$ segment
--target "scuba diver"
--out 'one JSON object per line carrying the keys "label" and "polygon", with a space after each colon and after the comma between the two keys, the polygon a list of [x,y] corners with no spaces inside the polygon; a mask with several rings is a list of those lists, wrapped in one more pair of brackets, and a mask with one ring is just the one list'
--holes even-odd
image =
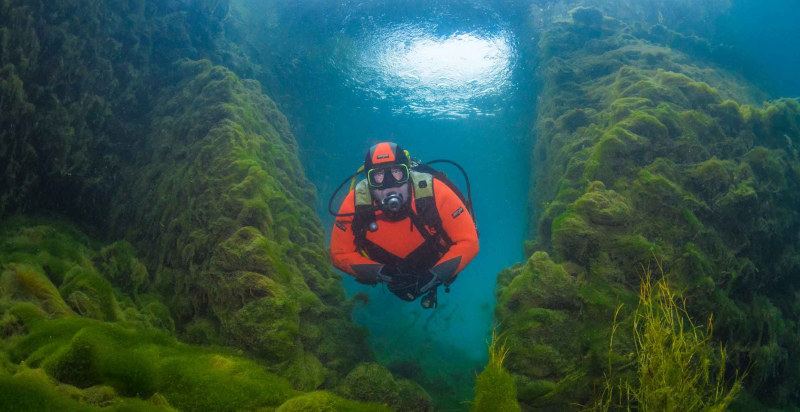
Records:
{"label": "scuba diver", "polygon": [[[468,177],[460,166],[448,160],[438,160],[421,164],[395,143],[383,142],[371,147],[366,156],[363,168],[342,182],[329,200],[329,212],[337,217],[332,231],[331,242],[331,262],[339,269],[355,277],[358,282],[369,285],[385,282],[389,290],[403,300],[412,301],[423,295],[421,302],[423,308],[429,309],[437,307],[437,287],[444,284],[447,291],[459,272],[475,257],[479,250],[478,234],[474,219]],[[446,176],[427,165],[438,162],[446,162],[457,166],[464,174],[470,199],[466,200],[458,189]],[[331,205],[336,194],[349,179],[352,187],[337,213],[331,211]],[[353,187],[356,177],[363,171],[367,176]]]}

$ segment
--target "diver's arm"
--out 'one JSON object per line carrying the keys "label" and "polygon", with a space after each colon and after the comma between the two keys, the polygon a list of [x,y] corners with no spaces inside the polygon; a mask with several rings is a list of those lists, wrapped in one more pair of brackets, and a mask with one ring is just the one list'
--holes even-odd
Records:
{"label": "diver's arm", "polygon": [[[356,249],[355,238],[351,228],[351,224],[353,220],[353,216],[344,216],[342,217],[337,217],[332,231],[331,240],[331,259],[334,266],[343,271],[353,276],[363,283],[374,283],[381,279],[381,269],[385,266],[364,256]],[[341,214],[353,213],[355,208],[354,197],[354,193],[352,189],[343,202],[338,213]]]}
{"label": "diver's arm", "polygon": [[457,274],[476,256],[479,250],[478,235],[471,216],[465,205],[455,193],[445,184],[436,179],[434,185],[436,206],[439,212],[443,228],[453,243],[449,250],[443,256],[430,270],[438,279],[446,279],[445,283],[452,282]]}

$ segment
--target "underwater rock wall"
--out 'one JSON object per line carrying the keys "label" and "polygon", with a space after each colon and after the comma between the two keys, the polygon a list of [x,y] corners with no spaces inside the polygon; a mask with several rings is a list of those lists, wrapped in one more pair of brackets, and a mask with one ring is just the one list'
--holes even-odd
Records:
{"label": "underwater rock wall", "polygon": [[202,4],[179,7],[176,2],[158,2],[142,0],[117,0],[95,3],[74,0],[44,1],[8,0],[0,4],[0,86],[3,97],[0,101],[0,159],[3,165],[3,184],[0,188],[0,217],[15,212],[56,210],[77,220],[85,220],[101,227],[112,195],[118,184],[120,164],[127,160],[146,130],[148,113],[155,92],[164,86],[161,75],[175,59],[184,58],[222,60],[224,56],[215,49],[214,37],[220,37],[222,16]]}
{"label": "underwater rock wall", "polygon": [[255,81],[242,81],[230,71],[207,61],[184,61],[174,66],[176,85],[164,89],[154,106],[151,130],[126,175],[127,179],[113,202],[111,222],[116,231],[142,248],[156,268],[155,287],[167,296],[185,337],[191,341],[233,344],[281,365],[281,370],[294,378],[298,387],[315,389],[330,377],[343,376],[360,359],[369,359],[369,350],[362,346],[364,334],[350,322],[341,281],[328,264],[321,225],[312,208],[315,194],[297,159],[297,148],[284,117]]}
{"label": "underwater rock wall", "polygon": [[[715,338],[728,349],[729,370],[749,371],[742,401],[753,407],[797,405],[799,346],[797,296],[800,268],[800,103],[787,98],[756,107],[748,104],[761,93],[702,58],[696,50],[691,56],[657,42],[665,37],[663,27],[636,30],[593,9],[578,8],[572,14],[572,21],[557,23],[539,41],[543,90],[538,107],[537,140],[533,153],[536,238],[526,245],[529,257],[526,263],[504,270],[498,278],[496,318],[510,349],[505,365],[515,378],[519,400],[524,407],[571,411],[575,404],[589,405],[609,368],[629,372],[634,351],[630,329],[643,268],[660,263],[686,301],[688,313],[701,324],[713,313]],[[612,353],[609,344],[616,307],[622,306]]]}
{"label": "underwater rock wall", "polygon": [[[388,371],[374,368],[368,374],[356,367],[336,388],[337,392],[365,402],[356,402],[325,391],[304,392],[297,390],[298,384],[265,369],[264,359],[230,348],[213,345],[189,345],[176,339],[174,322],[162,296],[150,290],[148,270],[135,256],[135,249],[126,240],[104,245],[69,224],[52,219],[14,217],[0,222],[0,372],[0,407],[4,410],[24,411],[55,410],[192,410],[205,411],[260,410],[299,411],[327,407],[336,410],[369,411],[389,411],[380,403],[390,402],[394,409],[428,410],[430,402],[422,389],[405,380],[394,381]],[[371,379],[369,385],[358,381],[358,377]],[[406,398],[398,399],[396,393],[402,393]]]}
{"label": "underwater rock wall", "polygon": [[[245,72],[256,65],[225,40],[227,2],[163,2],[139,0],[101,2],[8,0],[0,3],[0,162],[4,166],[0,200],[0,217],[4,218],[0,299],[4,314],[0,403],[33,409],[133,403],[136,408],[175,407],[192,410],[221,410],[276,407],[303,391],[326,386],[344,394],[352,392],[346,378],[359,362],[371,360],[363,331],[348,320],[350,308],[339,279],[329,265],[320,223],[312,208],[315,194],[297,159],[297,147],[285,118],[254,80],[242,80],[230,70]],[[283,410],[299,410],[319,404],[361,407],[327,392],[314,392],[290,401]],[[421,388],[403,380],[415,403],[429,405],[430,400]],[[10,215],[59,215],[43,223]],[[216,352],[177,342],[176,336],[184,342],[219,347]],[[33,389],[22,396],[15,391],[30,384]],[[365,394],[360,400],[381,400],[374,394]],[[389,371],[372,374],[391,380]],[[59,336],[48,344],[42,336]],[[81,225],[73,229],[65,218]],[[146,407],[135,403],[150,398]]]}

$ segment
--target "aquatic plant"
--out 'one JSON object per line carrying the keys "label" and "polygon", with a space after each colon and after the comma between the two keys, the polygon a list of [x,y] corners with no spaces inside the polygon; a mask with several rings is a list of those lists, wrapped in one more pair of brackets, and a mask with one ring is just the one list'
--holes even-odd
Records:
{"label": "aquatic plant", "polygon": [[[625,308],[634,307],[639,281],[634,268],[654,258],[664,262],[676,291],[689,299],[685,310],[691,318],[707,318],[714,312],[715,326],[711,340],[725,344],[729,368],[742,370],[753,364],[742,392],[749,405],[780,407],[800,402],[787,388],[794,387],[800,377],[791,366],[800,341],[792,330],[797,323],[796,283],[791,275],[800,269],[797,257],[800,222],[800,162],[797,153],[799,103],[794,99],[782,99],[755,107],[752,97],[764,95],[742,79],[701,58],[701,53],[685,54],[637,36],[643,33],[607,16],[599,21],[594,12],[580,9],[571,21],[559,23],[543,34],[539,45],[544,85],[538,109],[534,162],[536,238],[526,245],[529,260],[498,275],[496,316],[510,348],[506,367],[517,382],[518,397],[523,408],[570,409],[571,404],[588,402],[607,367],[607,347],[597,343],[610,341],[608,322],[621,302]],[[631,310],[618,313],[619,325],[630,325],[635,317]],[[634,336],[618,332],[614,342],[633,345]]]}
{"label": "aquatic plant", "polygon": [[[723,346],[715,350],[712,340],[713,324],[711,316],[704,328],[693,323],[686,309],[686,299],[677,297],[659,263],[656,276],[649,266],[644,268],[639,293],[639,302],[632,321],[634,352],[627,359],[624,353],[615,354],[613,335],[609,345],[609,367],[602,392],[590,410],[634,409],[646,411],[678,411],[693,410],[724,411],[732,403],[741,389],[746,373],[735,372],[732,383],[726,383],[726,367],[727,355]],[[629,361],[618,371],[612,366],[614,358]],[[636,369],[626,375],[626,368]],[[616,322],[611,331],[616,331],[618,326]]]}
{"label": "aquatic plant", "polygon": [[475,399],[471,407],[471,411],[517,411],[521,410],[517,400],[516,387],[512,377],[502,366],[509,351],[506,346],[506,342],[494,329],[488,349],[489,355],[489,361],[483,371],[477,376],[475,388]]}
{"label": "aquatic plant", "polygon": [[[269,407],[296,410],[297,405],[334,405],[353,410],[386,410],[379,406],[350,401],[328,394],[302,394],[287,379],[267,371],[262,361],[247,359],[242,352],[228,348],[192,346],[179,342],[174,335],[174,325],[165,306],[158,302],[164,299],[151,291],[146,294],[128,295],[105,279],[119,275],[119,265],[105,265],[105,270],[95,268],[93,262],[105,262],[112,250],[128,247],[115,244],[103,246],[92,241],[75,228],[54,220],[14,218],[0,224],[0,265],[3,274],[0,278],[0,307],[4,310],[0,325],[3,336],[0,352],[0,405],[8,410],[35,410],[61,408],[72,410],[92,410],[96,408],[164,410],[243,410]],[[127,268],[141,266],[135,256],[125,255]],[[47,256],[45,269],[35,265],[38,255]],[[105,317],[110,306],[114,319]],[[425,392],[416,386],[417,398]],[[413,397],[407,395],[403,402],[412,402]],[[82,296],[81,300],[69,299],[77,294]],[[302,370],[295,372],[308,374],[314,371]]]}
{"label": "aquatic plant", "polygon": [[278,112],[275,104],[261,93],[257,82],[242,81],[227,69],[204,62],[184,61],[174,67],[177,84],[164,92],[154,111],[161,114],[154,121],[153,134],[149,136],[135,161],[141,173],[131,176],[125,191],[119,191],[111,216],[112,226],[134,244],[149,245],[147,260],[160,263],[154,274],[154,287],[165,295],[175,297],[168,304],[179,325],[207,318],[211,339],[243,348],[270,361],[275,370],[290,377],[299,388],[314,389],[331,379],[333,384],[370,353],[363,345],[364,334],[349,321],[343,289],[327,261],[320,224],[311,207],[315,195],[296,158],[296,146],[284,117]]}
{"label": "aquatic plant", "polygon": [[379,402],[385,404],[394,410],[434,411],[429,395],[418,384],[408,380],[394,378],[387,368],[377,363],[362,363],[352,370],[339,385],[335,390],[336,393],[348,398],[368,402]]}

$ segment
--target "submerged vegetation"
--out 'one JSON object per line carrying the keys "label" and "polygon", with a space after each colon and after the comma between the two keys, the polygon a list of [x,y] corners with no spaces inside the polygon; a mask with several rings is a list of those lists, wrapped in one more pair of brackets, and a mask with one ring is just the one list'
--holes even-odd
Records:
{"label": "submerged vegetation", "polygon": [[[98,244],[70,225],[48,219],[29,219],[15,218],[6,220],[0,227],[0,265],[0,306],[4,315],[0,321],[3,338],[0,348],[0,403],[4,410],[43,410],[47,409],[88,410],[99,408],[147,410],[237,410],[276,407],[288,408],[301,402],[307,405],[317,405],[287,379],[265,369],[262,362],[230,348],[187,345],[176,339],[173,319],[158,293],[125,293],[131,272],[146,270],[125,240],[100,248]],[[312,398],[322,404],[347,404],[343,398],[329,394]],[[351,410],[381,410],[378,405],[350,403]]]}
{"label": "submerged vegetation", "polygon": [[[723,347],[715,351],[711,341],[712,317],[704,328],[694,324],[686,311],[686,300],[677,297],[668,282],[666,275],[660,270],[656,279],[648,267],[643,274],[639,292],[639,303],[631,321],[635,352],[630,354],[635,365],[635,372],[618,371],[609,366],[602,392],[591,409],[596,410],[691,411],[721,411],[727,409],[740,390],[744,376],[737,373],[729,386],[725,381],[726,352]],[[614,351],[613,336],[619,325],[612,326],[612,338],[609,345],[609,365],[613,357],[622,358],[626,355]]]}
{"label": "submerged vegetation", "polygon": [[[403,410],[432,410],[436,403],[416,381],[430,382],[410,359],[385,367],[375,362],[365,342],[366,333],[349,320],[357,298],[348,299],[329,263],[321,225],[312,207],[316,195],[299,162],[297,146],[286,118],[254,78],[268,77],[269,62],[256,59],[233,41],[237,33],[229,2],[126,0],[89,3],[76,0],[7,0],[0,3],[0,211],[0,407],[11,410]],[[702,57],[715,51],[698,38],[674,33],[662,26],[628,25],[586,7],[544,31],[538,44],[543,84],[533,154],[536,240],[527,243],[527,260],[498,275],[498,335],[491,340],[489,365],[477,376],[474,410],[571,410],[579,403],[661,409],[665,402],[747,409],[790,408],[799,404],[798,336],[800,252],[800,102],[785,98],[758,106],[762,93]],[[671,284],[640,282],[636,268],[654,258],[663,263]],[[688,319],[711,319],[715,321],[703,330]],[[748,371],[746,380],[730,371]]]}
{"label": "submerged vegetation", "polygon": [[[624,304],[616,322],[628,326],[637,316],[629,308],[636,307],[639,278],[635,268],[655,257],[671,275],[675,294],[687,299],[686,314],[694,319],[716,319],[711,345],[726,345],[728,370],[744,370],[751,366],[738,403],[745,408],[786,407],[800,402],[792,388],[798,385],[795,355],[799,353],[797,283],[792,274],[800,272],[800,213],[800,161],[797,149],[800,136],[800,103],[785,98],[758,107],[745,104],[758,94],[743,81],[702,59],[695,49],[691,58],[679,48],[669,48],[659,41],[676,38],[662,27],[632,27],[587,8],[573,10],[572,19],[555,25],[539,40],[544,86],[538,110],[536,146],[533,153],[536,238],[528,244],[528,262],[505,270],[498,279],[496,316],[509,344],[506,366],[515,378],[520,402],[527,408],[570,410],[575,403],[589,404],[608,367],[608,348],[617,306]],[[614,346],[633,354],[639,338],[623,327],[614,336]],[[616,371],[633,360],[616,356],[611,365]]]}
{"label": "submerged vegetation", "polygon": [[508,354],[508,349],[503,338],[494,330],[489,347],[489,361],[483,371],[477,376],[475,390],[475,400],[471,407],[471,411],[506,411],[511,412],[521,410],[517,401],[516,387],[510,374],[504,369],[503,364]]}

